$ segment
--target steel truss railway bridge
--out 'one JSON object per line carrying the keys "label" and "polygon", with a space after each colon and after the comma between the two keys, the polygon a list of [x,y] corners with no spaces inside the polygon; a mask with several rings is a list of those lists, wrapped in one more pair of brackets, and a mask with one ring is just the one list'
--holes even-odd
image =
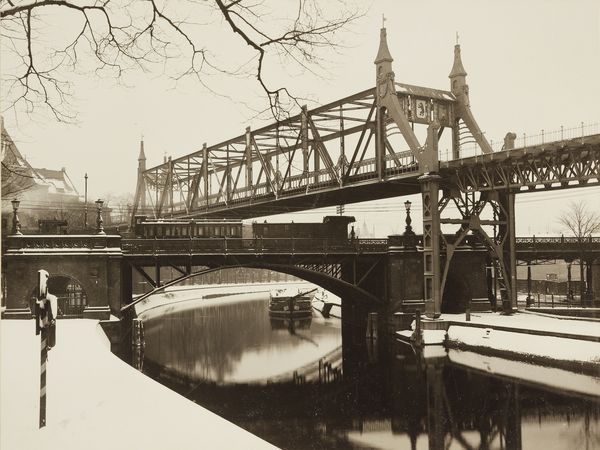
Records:
{"label": "steel truss railway bridge", "polygon": [[[255,130],[248,128],[236,137],[175,159],[170,158],[158,166],[147,168],[142,146],[140,154],[134,213],[157,217],[205,217],[248,218],[420,193],[423,205],[422,271],[426,315],[439,317],[445,287],[454,257],[470,234],[475,234],[486,249],[500,285],[504,309],[508,312],[516,306],[516,286],[515,195],[526,192],[583,187],[600,184],[600,134],[586,134],[586,130],[564,130],[553,136],[541,136],[540,142],[515,148],[516,134],[508,132],[500,149],[496,152],[481,130],[470,107],[469,89],[458,43],[454,49],[454,60],[450,75],[450,91],[396,83],[386,36],[386,29],[382,27],[378,52],[375,60],[376,86],[345,98],[311,110],[305,107],[297,115]],[[450,238],[441,232],[443,225],[454,225],[458,231]],[[449,205],[457,206],[454,214]]]}
{"label": "steel truss railway bridge", "polygon": [[[420,193],[423,206],[423,236],[417,236],[408,228],[404,235],[380,241],[349,241],[343,244],[289,239],[269,248],[269,241],[179,239],[133,240],[100,234],[81,236],[25,236],[17,234],[8,237],[3,256],[7,304],[4,316],[30,317],[29,300],[38,267],[54,267],[57,274],[78,281],[87,296],[87,317],[107,317],[110,312],[117,314],[132,300],[132,272],[137,271],[154,286],[161,285],[160,268],[169,265],[186,277],[195,265],[213,270],[227,266],[275,268],[335,290],[352,301],[361,296],[388,313],[424,309],[429,317],[439,317],[445,296],[460,300],[453,307],[487,308],[496,298],[489,292],[492,276],[500,287],[503,309],[509,313],[516,305],[516,260],[531,262],[546,258],[579,259],[577,246],[567,249],[564,238],[557,248],[540,249],[541,240],[530,242],[530,249],[519,247],[515,235],[515,195],[527,192],[595,186],[600,183],[600,134],[587,134],[584,127],[543,136],[537,142],[515,148],[516,134],[508,133],[497,151],[478,126],[470,106],[469,90],[458,44],[454,47],[454,60],[450,75],[450,91],[396,83],[384,27],[375,61],[376,87],[314,109],[302,108],[300,114],[256,130],[251,130],[218,144],[147,169],[142,144],[132,223],[137,213],[154,217],[179,217],[248,218]],[[355,315],[359,323],[369,308],[343,312],[345,318]],[[592,262],[599,259],[586,254]]]}

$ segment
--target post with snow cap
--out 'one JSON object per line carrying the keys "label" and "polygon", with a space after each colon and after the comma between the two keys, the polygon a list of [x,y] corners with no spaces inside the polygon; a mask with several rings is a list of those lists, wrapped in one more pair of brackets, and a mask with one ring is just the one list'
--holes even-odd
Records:
{"label": "post with snow cap", "polygon": [[48,352],[56,343],[56,326],[55,313],[57,310],[57,297],[48,292],[48,285],[49,273],[45,270],[39,270],[36,294],[35,314],[36,330],[36,335],[40,335],[40,392],[39,415],[39,428],[45,427],[46,423],[46,372],[47,368]]}

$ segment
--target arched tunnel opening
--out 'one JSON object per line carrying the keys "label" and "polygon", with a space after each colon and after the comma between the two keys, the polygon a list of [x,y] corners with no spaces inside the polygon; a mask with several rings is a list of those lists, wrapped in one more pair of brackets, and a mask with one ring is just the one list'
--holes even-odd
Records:
{"label": "arched tunnel opening", "polygon": [[[58,309],[55,313],[57,318],[83,318],[83,312],[87,304],[87,294],[83,288],[82,284],[76,279],[66,275],[51,275],[48,280],[48,292],[57,297]],[[30,305],[31,311],[34,311],[34,305],[36,300],[35,295],[36,289],[31,291],[30,300]]]}
{"label": "arched tunnel opening", "polygon": [[441,309],[441,313],[464,313],[469,306],[472,298],[471,288],[467,280],[463,277],[450,273],[447,278],[443,293]]}

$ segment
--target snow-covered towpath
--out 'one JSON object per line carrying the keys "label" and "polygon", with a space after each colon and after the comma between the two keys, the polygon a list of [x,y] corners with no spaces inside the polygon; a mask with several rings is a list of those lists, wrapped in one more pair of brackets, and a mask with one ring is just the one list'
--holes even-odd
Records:
{"label": "snow-covered towpath", "polygon": [[40,336],[35,336],[34,320],[0,320],[0,446],[1,450],[52,449],[129,449],[229,449],[238,448],[259,449],[275,447],[152,380],[125,363],[110,352],[108,340],[95,319],[58,320],[57,327],[57,346],[50,351],[47,369],[47,427],[38,430]]}

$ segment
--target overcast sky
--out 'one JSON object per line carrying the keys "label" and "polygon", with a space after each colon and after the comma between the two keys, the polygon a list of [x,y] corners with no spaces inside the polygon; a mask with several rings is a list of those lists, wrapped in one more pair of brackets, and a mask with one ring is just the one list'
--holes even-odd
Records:
{"label": "overcast sky", "polygon": [[[366,3],[367,13],[351,29],[337,35],[345,45],[340,54],[325,54],[329,61],[326,79],[307,73],[281,73],[274,67],[272,77],[287,80],[292,91],[315,100],[309,107],[330,102],[373,86],[375,75],[373,61],[377,50],[382,13],[386,16],[386,24],[396,81],[449,90],[448,74],[451,68],[456,31],[459,35],[474,116],[489,139],[499,140],[509,131],[531,134],[600,121],[600,7],[598,1],[443,1],[411,2],[389,0]],[[164,154],[176,157],[200,149],[204,141],[211,145],[242,133],[247,125],[257,128],[265,123],[250,119],[254,113],[236,99],[255,105],[259,89],[247,80],[217,79],[214,84],[231,98],[214,95],[193,82],[180,83],[174,90],[171,82],[151,74],[135,73],[125,80],[127,88],[110,81],[78,76],[75,86],[79,125],[63,125],[50,120],[32,122],[23,117],[16,124],[14,114],[5,114],[5,125],[22,152],[35,167],[59,168],[64,166],[82,193],[84,172],[89,174],[90,197],[134,191],[140,136],[144,135],[148,167],[161,163]],[[585,200],[590,207],[600,211],[600,187],[519,196],[517,202],[517,231],[519,235],[561,232],[555,217],[572,199]],[[346,208],[362,222],[367,216],[380,235],[402,230],[404,216],[400,206],[403,199],[394,202],[387,200],[374,205],[357,205]],[[232,60],[246,58],[245,46],[238,36],[221,32],[212,50],[221,48]],[[419,199],[414,197],[415,219],[420,219]],[[315,221],[323,212],[300,216]]]}

